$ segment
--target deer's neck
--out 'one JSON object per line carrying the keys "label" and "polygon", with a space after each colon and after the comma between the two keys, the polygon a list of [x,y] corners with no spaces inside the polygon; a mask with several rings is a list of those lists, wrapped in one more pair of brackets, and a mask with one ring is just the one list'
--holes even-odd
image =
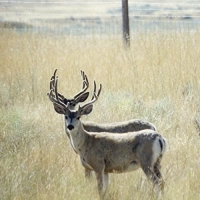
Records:
{"label": "deer's neck", "polygon": [[85,147],[85,145],[84,145],[86,141],[87,135],[87,134],[83,127],[81,123],[78,126],[71,130],[68,129],[67,131],[68,131],[71,144],[77,153],[81,152]]}

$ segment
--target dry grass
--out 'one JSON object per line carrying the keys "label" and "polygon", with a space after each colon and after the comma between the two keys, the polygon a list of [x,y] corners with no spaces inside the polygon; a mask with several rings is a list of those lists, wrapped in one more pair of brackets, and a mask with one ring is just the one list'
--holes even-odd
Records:
{"label": "dry grass", "polygon": [[[63,129],[62,118],[54,112],[53,108],[46,95],[49,88],[49,79],[55,68],[58,68],[59,80],[59,91],[68,97],[72,97],[81,87],[80,69],[85,70],[91,84],[90,90],[92,90],[92,79],[103,84],[103,90],[100,99],[96,103],[93,113],[85,119],[101,122],[107,122],[127,120],[133,118],[140,118],[148,120],[155,124],[160,132],[168,141],[168,149],[162,163],[162,172],[166,182],[166,190],[163,199],[169,200],[174,199],[190,199],[195,200],[199,199],[200,177],[200,149],[199,131],[195,128],[194,119],[198,115],[200,98],[200,66],[199,33],[177,33],[173,32],[169,34],[157,33],[145,35],[141,34],[131,40],[131,51],[125,51],[121,43],[121,38],[75,38],[64,36],[42,35],[23,33],[19,34],[9,31],[1,31],[0,38],[0,82],[1,86],[0,94],[0,191],[2,200],[11,199],[19,200],[24,199],[68,199],[72,200],[83,199],[91,200],[98,199],[95,178],[90,182],[86,182],[83,169],[77,156],[73,151]],[[139,170],[135,172],[118,175],[111,175],[110,194],[110,199],[154,199],[152,192],[152,185],[147,180],[142,187],[143,172]]]}

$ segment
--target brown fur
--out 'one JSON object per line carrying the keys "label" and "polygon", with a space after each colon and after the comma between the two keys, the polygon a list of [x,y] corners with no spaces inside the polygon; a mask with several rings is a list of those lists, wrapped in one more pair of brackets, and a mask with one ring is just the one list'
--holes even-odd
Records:
{"label": "brown fur", "polygon": [[159,134],[156,131],[147,129],[135,132],[131,132],[120,134],[106,132],[102,132],[100,135],[98,132],[87,132],[84,128],[79,118],[83,115],[89,114],[92,110],[92,104],[82,108],[81,107],[76,111],[72,111],[69,109],[63,113],[66,116],[65,123],[66,130],[69,135],[71,142],[73,147],[80,157],[81,162],[84,167],[88,170],[92,170],[95,172],[97,180],[99,194],[103,198],[105,194],[108,185],[109,177],[109,173],[123,173],[133,171],[141,167],[147,177],[151,180],[155,188],[157,188],[160,192],[164,187],[164,182],[160,170],[161,167],[160,164],[161,159],[165,151],[166,145],[165,139]]}

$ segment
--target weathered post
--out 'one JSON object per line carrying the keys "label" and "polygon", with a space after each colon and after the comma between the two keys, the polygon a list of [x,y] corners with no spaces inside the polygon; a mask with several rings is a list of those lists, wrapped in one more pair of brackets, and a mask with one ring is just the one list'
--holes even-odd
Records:
{"label": "weathered post", "polygon": [[122,17],[123,33],[123,39],[125,47],[129,47],[130,45],[130,38],[129,23],[129,15],[128,4],[128,0],[122,0]]}

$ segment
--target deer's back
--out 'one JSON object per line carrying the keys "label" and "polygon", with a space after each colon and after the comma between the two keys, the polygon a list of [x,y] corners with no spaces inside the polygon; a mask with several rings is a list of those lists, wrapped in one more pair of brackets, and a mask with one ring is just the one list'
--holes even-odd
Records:
{"label": "deer's back", "polygon": [[93,122],[83,122],[84,129],[87,131],[92,132],[106,132],[119,133],[123,133],[135,131],[138,131],[146,129],[150,129],[155,131],[156,130],[155,126],[151,123],[146,121],[135,119],[127,121],[104,124],[101,124]]}

